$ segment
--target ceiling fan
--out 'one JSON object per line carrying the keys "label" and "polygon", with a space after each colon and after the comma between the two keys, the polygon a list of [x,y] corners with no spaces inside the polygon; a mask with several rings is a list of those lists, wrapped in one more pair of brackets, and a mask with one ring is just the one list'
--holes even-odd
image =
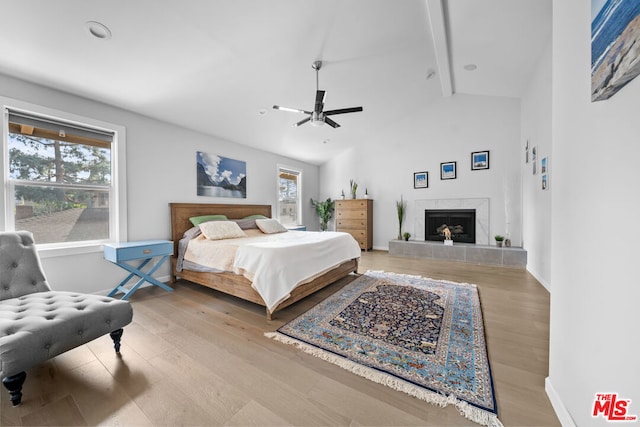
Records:
{"label": "ceiling fan", "polygon": [[327,111],[323,111],[324,105],[325,91],[319,89],[319,82],[318,73],[322,65],[322,61],[314,61],[312,67],[316,72],[316,96],[314,110],[310,111],[274,105],[273,109],[294,112],[308,115],[309,116],[293,125],[297,127],[305,123],[309,122],[314,126],[319,126],[327,124],[334,128],[340,127],[340,125],[329,117],[333,115],[357,112],[363,111],[363,107],[356,107],[332,110]]}

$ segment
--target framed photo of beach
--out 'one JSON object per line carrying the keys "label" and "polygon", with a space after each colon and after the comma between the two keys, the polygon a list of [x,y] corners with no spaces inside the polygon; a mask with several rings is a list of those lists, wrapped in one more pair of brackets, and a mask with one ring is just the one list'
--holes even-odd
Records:
{"label": "framed photo of beach", "polygon": [[482,170],[489,169],[489,150],[485,151],[471,152],[471,170]]}
{"label": "framed photo of beach", "polygon": [[456,163],[454,160],[453,162],[449,162],[441,163],[441,180],[456,179]]}
{"label": "framed photo of beach", "polygon": [[414,187],[415,189],[422,188],[428,188],[428,172],[415,172],[414,175]]}
{"label": "framed photo of beach", "polygon": [[637,64],[640,53],[636,46],[638,38],[640,38],[640,27],[637,19],[640,14],[640,0],[591,0],[591,13],[592,17],[591,30],[591,102],[605,100],[613,96],[628,83],[640,74],[640,68]]}

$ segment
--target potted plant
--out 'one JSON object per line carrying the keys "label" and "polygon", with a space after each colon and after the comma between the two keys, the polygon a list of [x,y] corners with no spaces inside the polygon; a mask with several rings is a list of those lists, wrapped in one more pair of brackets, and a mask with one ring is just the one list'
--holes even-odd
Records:
{"label": "potted plant", "polygon": [[369,189],[365,188],[364,198],[367,199],[368,199],[368,190]]}
{"label": "potted plant", "polygon": [[357,190],[358,184],[354,181],[356,180],[351,179],[350,182],[350,188],[352,199],[356,199],[357,195]]}
{"label": "potted plant", "polygon": [[345,198],[345,193],[343,189],[341,191],[341,199],[344,200]]}
{"label": "potted plant", "polygon": [[406,201],[403,200],[403,196],[401,194],[401,199],[400,201],[396,201],[396,205],[399,224],[398,240],[402,240],[402,225],[405,214],[406,208]]}
{"label": "potted plant", "polygon": [[320,227],[321,231],[326,231],[328,227],[328,223],[332,216],[335,206],[335,202],[330,198],[328,198],[324,201],[314,201],[311,197],[311,202],[317,213],[320,219]]}
{"label": "potted plant", "polygon": [[408,232],[404,232],[403,235],[405,241],[409,241],[409,239],[411,236],[412,235]]}
{"label": "potted plant", "polygon": [[504,236],[500,235],[495,235],[494,239],[495,237],[496,244],[498,247],[502,247],[503,242],[504,238]]}

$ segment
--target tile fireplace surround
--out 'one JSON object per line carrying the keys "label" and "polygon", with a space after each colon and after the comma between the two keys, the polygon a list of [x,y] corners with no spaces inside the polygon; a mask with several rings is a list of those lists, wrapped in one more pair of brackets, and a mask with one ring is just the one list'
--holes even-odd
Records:
{"label": "tile fireplace surround", "polygon": [[[515,247],[506,248],[499,248],[491,244],[489,237],[489,199],[483,198],[474,198],[472,199],[447,199],[415,200],[415,207],[414,234],[416,239],[407,242],[399,240],[390,240],[389,245],[389,254],[395,256],[401,256],[436,259],[521,268],[526,268],[527,253],[524,249]],[[441,242],[424,241],[425,231],[425,218],[424,211],[435,209],[476,209],[476,244],[456,243],[452,246],[446,246]]]}

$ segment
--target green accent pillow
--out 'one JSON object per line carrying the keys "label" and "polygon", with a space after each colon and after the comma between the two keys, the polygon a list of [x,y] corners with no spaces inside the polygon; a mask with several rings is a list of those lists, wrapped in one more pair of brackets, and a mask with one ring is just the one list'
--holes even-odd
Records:
{"label": "green accent pillow", "polygon": [[198,226],[200,224],[204,222],[211,221],[224,221],[228,220],[227,216],[225,215],[202,215],[204,216],[200,216],[190,217],[189,219],[194,226]]}
{"label": "green accent pillow", "polygon": [[252,220],[259,219],[267,219],[269,218],[265,216],[260,214],[256,214],[254,215],[250,215],[243,218],[243,219],[248,220],[254,219]]}

